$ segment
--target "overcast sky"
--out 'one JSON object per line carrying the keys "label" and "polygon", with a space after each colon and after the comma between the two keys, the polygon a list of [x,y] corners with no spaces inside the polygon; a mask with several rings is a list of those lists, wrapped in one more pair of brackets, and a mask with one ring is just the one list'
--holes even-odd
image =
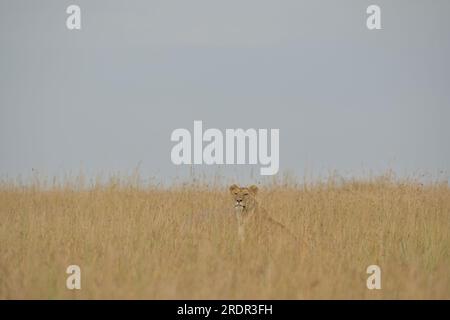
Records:
{"label": "overcast sky", "polygon": [[[174,166],[170,159],[172,131],[177,128],[193,129],[193,120],[202,120],[205,128],[280,128],[280,174],[288,170],[302,177],[306,172],[317,174],[337,170],[344,175],[356,175],[366,171],[380,172],[391,167],[400,175],[422,172],[448,174],[450,170],[450,1],[312,0],[219,0],[101,1],[97,0],[45,1],[0,0],[0,176],[29,175],[34,169],[49,175],[60,175],[82,169],[90,175],[115,172],[130,173],[139,163],[141,174],[165,181],[188,175],[191,168]],[[66,7],[74,3],[81,7],[82,30],[69,31],[66,27]],[[382,30],[369,31],[366,26],[366,7],[375,3],[381,7]],[[238,173],[258,175],[259,166],[222,167],[220,173],[232,178]],[[196,171],[211,174],[218,168],[195,167]]]}

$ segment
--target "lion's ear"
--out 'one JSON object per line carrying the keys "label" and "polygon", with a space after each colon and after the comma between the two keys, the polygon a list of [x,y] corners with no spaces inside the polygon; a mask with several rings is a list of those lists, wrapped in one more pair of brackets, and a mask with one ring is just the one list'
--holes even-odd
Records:
{"label": "lion's ear", "polygon": [[231,193],[235,192],[233,191],[239,188],[236,184],[234,184],[230,186],[229,189]]}
{"label": "lion's ear", "polygon": [[250,191],[255,195],[256,195],[258,191],[258,187],[255,185],[251,185],[249,188]]}

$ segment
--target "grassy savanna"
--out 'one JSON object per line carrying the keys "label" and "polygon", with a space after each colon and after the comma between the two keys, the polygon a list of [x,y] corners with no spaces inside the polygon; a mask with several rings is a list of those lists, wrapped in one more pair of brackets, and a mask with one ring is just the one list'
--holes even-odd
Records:
{"label": "grassy savanna", "polygon": [[[267,245],[252,239],[240,245],[228,188],[199,184],[165,188],[113,182],[88,188],[65,186],[42,187],[38,184],[26,186],[4,182],[0,189],[0,298],[74,299],[81,298],[169,299],[176,298],[201,299],[239,299],[243,298],[302,299],[332,298],[360,299],[421,299],[450,298],[450,190],[447,183],[432,183],[424,185],[412,181],[381,178],[336,183],[334,178],[326,182],[303,184],[276,184],[260,186],[259,202],[273,217],[289,227],[300,238],[298,242],[279,234]],[[382,290],[366,289],[366,268],[373,264],[380,265],[382,272]],[[81,266],[81,290],[66,290],[66,267],[72,264]]]}

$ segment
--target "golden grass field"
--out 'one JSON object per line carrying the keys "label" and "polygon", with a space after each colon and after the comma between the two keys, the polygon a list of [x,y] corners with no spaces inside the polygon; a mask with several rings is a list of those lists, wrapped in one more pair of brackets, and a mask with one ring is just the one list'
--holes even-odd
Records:
{"label": "golden grass field", "polygon": [[[289,227],[302,241],[296,242],[282,236],[275,238],[268,247],[253,240],[239,244],[236,223],[227,187],[210,187],[206,184],[185,185],[170,188],[156,187],[139,187],[132,184],[113,182],[88,188],[80,188],[68,185],[45,188],[37,184],[25,187],[12,183],[3,183],[0,188],[0,299],[175,299],[438,299],[450,299],[450,190],[447,183],[433,183],[422,185],[412,180],[401,181],[386,176],[338,184],[333,178],[326,182],[303,184],[273,184],[260,187],[259,203],[275,218]],[[366,268],[373,264],[380,265],[382,273],[382,290],[366,289]],[[67,290],[65,269],[72,264],[81,266],[81,290]]]}

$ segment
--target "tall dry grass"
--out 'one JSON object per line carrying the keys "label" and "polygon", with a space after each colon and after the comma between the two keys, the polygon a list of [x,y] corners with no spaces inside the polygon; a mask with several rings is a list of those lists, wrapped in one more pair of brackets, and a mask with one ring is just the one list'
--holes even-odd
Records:
{"label": "tall dry grass", "polygon": [[[424,186],[413,182],[382,178],[338,183],[333,179],[323,183],[299,185],[272,185],[261,188],[260,203],[278,220],[288,226],[302,241],[298,243],[280,236],[265,247],[254,240],[240,245],[227,188],[188,185],[169,188],[145,187],[114,182],[89,188],[66,186],[43,187],[38,184],[26,187],[5,183],[0,188],[0,299],[25,298],[51,299],[156,298],[220,299],[249,298],[293,299],[342,298],[346,299],[413,298],[425,299],[450,298],[450,191],[448,185],[435,183]],[[81,290],[66,290],[66,267],[72,264],[80,265],[82,275]],[[382,272],[382,290],[366,289],[366,268],[373,264],[380,265]]]}

